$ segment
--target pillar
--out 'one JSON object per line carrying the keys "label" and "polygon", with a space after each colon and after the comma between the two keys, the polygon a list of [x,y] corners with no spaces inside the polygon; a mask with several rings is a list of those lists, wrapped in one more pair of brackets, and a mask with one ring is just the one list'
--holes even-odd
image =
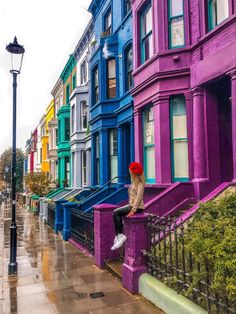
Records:
{"label": "pillar", "polygon": [[150,241],[149,236],[149,231],[147,227],[147,215],[139,214],[132,217],[124,219],[125,228],[125,232],[127,237],[127,241],[125,243],[125,258],[124,263],[122,267],[122,284],[125,289],[132,293],[139,293],[138,288],[139,278],[143,273],[147,272],[147,265],[144,257],[142,251],[145,250],[149,251],[149,245]]}
{"label": "pillar", "polygon": [[92,150],[88,149],[86,151],[86,180],[87,184],[85,185],[90,186],[91,184],[91,167],[90,169],[91,165],[91,151]]}
{"label": "pillar", "polygon": [[124,167],[124,159],[125,161],[124,155],[125,153],[124,148],[125,150],[124,143],[124,128],[121,126],[119,126],[118,129],[118,165],[118,181],[121,185],[125,183],[125,181],[124,174],[125,176]]}
{"label": "pillar", "polygon": [[119,250],[110,251],[115,237],[115,229],[113,221],[113,211],[119,206],[108,204],[94,205],[94,252],[95,264],[100,268],[104,267],[107,260],[111,260],[119,258]]}
{"label": "pillar", "polygon": [[135,149],[134,144],[134,123],[133,119],[130,123],[130,161],[133,162],[135,161],[135,157],[134,150]]}
{"label": "pillar", "polygon": [[203,88],[198,87],[193,90],[193,152],[194,174],[194,181],[205,181],[207,177],[207,171],[206,150],[205,118],[204,107],[204,97]]}
{"label": "pillar", "polygon": [[141,110],[134,110],[134,132],[135,146],[134,150],[135,154],[135,161],[140,162],[142,165],[143,163],[143,135],[142,118],[142,114]]}
{"label": "pillar", "polygon": [[70,237],[71,229],[71,209],[76,207],[77,205],[76,203],[70,202],[66,202],[66,203],[62,205],[63,209],[63,230],[62,234],[63,238],[64,241],[68,241]]}
{"label": "pillar", "polygon": [[94,186],[96,185],[96,137],[94,133],[91,136],[91,185]]}

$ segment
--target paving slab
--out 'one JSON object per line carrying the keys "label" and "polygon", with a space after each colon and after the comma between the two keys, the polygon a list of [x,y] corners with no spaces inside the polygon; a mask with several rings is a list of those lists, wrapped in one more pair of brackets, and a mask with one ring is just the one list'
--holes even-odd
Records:
{"label": "paving slab", "polygon": [[[18,267],[18,276],[8,276],[9,250],[10,243],[9,234],[11,208],[2,206],[0,219],[0,313],[51,314],[59,313],[94,314],[114,314],[119,313],[134,314],[164,314],[158,309],[139,295],[132,295],[122,288],[121,282],[106,271],[97,268],[94,264],[94,260],[90,257],[86,256],[71,244],[63,241],[59,235],[54,234],[52,230],[46,225],[39,221],[38,217],[30,213],[21,207],[17,206],[17,224],[19,227],[17,231],[18,241],[17,255]],[[103,291],[103,295],[97,298],[92,298],[91,294]]]}

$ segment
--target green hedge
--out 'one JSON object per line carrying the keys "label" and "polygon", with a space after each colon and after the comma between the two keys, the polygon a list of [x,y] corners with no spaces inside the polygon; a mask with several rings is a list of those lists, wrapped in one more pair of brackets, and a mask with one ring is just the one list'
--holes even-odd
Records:
{"label": "green hedge", "polygon": [[[185,235],[186,250],[192,252],[195,261],[201,264],[207,261],[210,274],[211,288],[212,292],[216,293],[220,296],[226,295],[231,303],[236,306],[236,192],[227,192],[224,196],[202,204],[190,223],[188,230]],[[206,271],[202,268],[201,271],[192,271],[193,281],[192,286],[196,286],[200,280],[206,278]]]}

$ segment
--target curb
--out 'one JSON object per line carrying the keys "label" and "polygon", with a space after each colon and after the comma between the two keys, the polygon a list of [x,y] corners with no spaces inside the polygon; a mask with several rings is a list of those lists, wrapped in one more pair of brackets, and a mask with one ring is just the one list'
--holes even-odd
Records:
{"label": "curb", "polygon": [[153,277],[146,273],[140,276],[139,283],[139,293],[154,304],[163,311],[168,314],[207,314],[207,311],[206,311],[185,297],[179,294],[175,291]]}

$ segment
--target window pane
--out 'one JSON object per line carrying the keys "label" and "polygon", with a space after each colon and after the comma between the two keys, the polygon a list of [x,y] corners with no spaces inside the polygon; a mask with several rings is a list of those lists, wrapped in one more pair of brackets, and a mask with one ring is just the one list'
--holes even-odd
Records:
{"label": "window pane", "polygon": [[81,103],[81,109],[82,125],[82,129],[87,129],[87,102],[85,101]]}
{"label": "window pane", "polygon": [[152,31],[152,11],[151,6],[146,13],[145,20],[145,34],[150,33],[148,32]]}
{"label": "window pane", "polygon": [[[116,156],[111,156],[110,159],[110,179],[112,179],[118,176],[118,157]],[[113,180],[112,183],[116,183],[117,182],[117,178]]]}
{"label": "window pane", "polygon": [[111,35],[111,11],[109,11],[106,16],[105,19],[105,31],[109,32]]}
{"label": "window pane", "polygon": [[116,129],[112,130],[110,130],[109,137],[109,145],[110,143],[109,148],[110,156],[113,156],[118,154],[117,147],[117,134],[118,134]]}
{"label": "window pane", "polygon": [[108,84],[108,98],[115,98],[116,96],[116,79],[109,79]]}
{"label": "window pane", "polygon": [[181,15],[183,14],[183,0],[171,0],[170,9],[170,13],[171,17]]}
{"label": "window pane", "polygon": [[185,115],[186,113],[185,98],[182,96],[175,96],[172,101],[172,114],[175,115]]}
{"label": "window pane", "polygon": [[217,24],[218,24],[225,20],[229,15],[228,4],[228,0],[219,0],[215,1],[217,2],[216,6],[217,10],[216,14],[217,18]]}
{"label": "window pane", "polygon": [[174,139],[187,138],[187,133],[186,116],[184,115],[180,116],[173,116],[173,137]]}
{"label": "window pane", "polygon": [[171,22],[171,47],[176,47],[185,45],[184,44],[184,24],[183,19],[181,16],[180,18],[174,19]]}
{"label": "window pane", "polygon": [[153,112],[153,107],[150,108],[145,110],[144,117],[144,144],[146,145],[150,145],[154,144],[154,129]]}
{"label": "window pane", "polygon": [[70,179],[70,161],[69,157],[66,157],[65,160],[65,169],[66,167],[65,172],[65,178],[67,182],[65,183],[68,185],[69,185]]}
{"label": "window pane", "polygon": [[131,0],[125,0],[125,16],[131,9]]}
{"label": "window pane", "polygon": [[129,91],[133,85],[132,71],[133,63],[133,58],[132,47],[130,47],[126,52],[126,91]]}
{"label": "window pane", "polygon": [[97,135],[96,138],[96,156],[98,159],[100,155],[99,140],[99,135]]}
{"label": "window pane", "polygon": [[147,37],[146,38],[144,42],[145,48],[144,47],[145,51],[145,61],[152,57],[153,55],[153,49],[152,34]]}
{"label": "window pane", "polygon": [[67,142],[70,138],[70,120],[71,119],[67,118],[65,120],[65,139]]}
{"label": "window pane", "polygon": [[116,76],[116,64],[115,59],[111,59],[109,60],[108,61],[108,78],[115,78]]}
{"label": "window pane", "polygon": [[86,169],[87,165],[86,160],[86,151],[82,151],[82,183],[85,184],[86,184]]}
{"label": "window pane", "polygon": [[188,173],[188,145],[187,140],[183,140],[179,141],[175,140],[177,141],[174,141],[174,177],[177,178],[188,178],[189,174]]}
{"label": "window pane", "polygon": [[108,98],[115,98],[116,96],[116,64],[115,59],[111,59],[107,61],[108,70],[107,68],[108,74]]}
{"label": "window pane", "polygon": [[96,104],[99,100],[99,89],[97,86],[95,89],[95,102]]}
{"label": "window pane", "polygon": [[70,85],[68,84],[66,88],[66,104],[70,103],[69,102],[70,92]]}
{"label": "window pane", "polygon": [[94,78],[95,86],[98,86],[98,70],[97,67],[94,73]]}
{"label": "window pane", "polygon": [[98,77],[98,67],[96,67],[94,71],[94,101],[96,104],[99,100],[99,92]]}
{"label": "window pane", "polygon": [[146,169],[145,173],[146,177],[148,180],[153,179],[155,180],[155,152],[154,147],[146,147],[145,150],[145,154],[146,162],[145,160]]}
{"label": "window pane", "polygon": [[132,68],[133,58],[132,48],[130,48],[127,53],[127,69],[128,69]]}

